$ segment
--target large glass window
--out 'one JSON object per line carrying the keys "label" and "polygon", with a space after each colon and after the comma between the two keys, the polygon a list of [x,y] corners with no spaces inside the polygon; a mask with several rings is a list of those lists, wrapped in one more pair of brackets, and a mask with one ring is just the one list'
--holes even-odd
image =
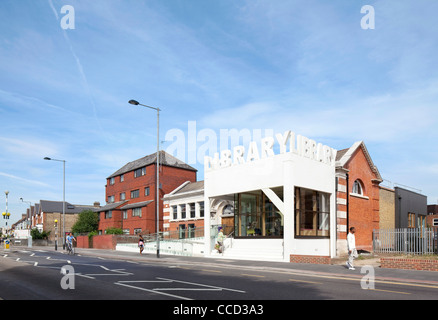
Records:
{"label": "large glass window", "polygon": [[[236,237],[283,237],[283,221],[281,213],[262,191],[255,191],[235,195],[235,233]],[[282,197],[283,188],[276,188],[274,190],[281,199]]]}
{"label": "large glass window", "polygon": [[300,237],[329,237],[330,198],[329,194],[302,188],[295,188],[295,236]]}

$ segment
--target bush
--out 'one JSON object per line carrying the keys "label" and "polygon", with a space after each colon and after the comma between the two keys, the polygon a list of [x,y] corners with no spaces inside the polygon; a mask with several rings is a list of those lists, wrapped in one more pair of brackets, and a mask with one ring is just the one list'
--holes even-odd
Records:
{"label": "bush", "polygon": [[44,239],[48,239],[49,235],[50,235],[50,231],[47,232],[47,231],[40,232],[37,228],[35,228],[30,231],[33,240]]}
{"label": "bush", "polygon": [[119,235],[123,234],[123,230],[119,228],[109,228],[105,230],[105,234],[110,234]]}

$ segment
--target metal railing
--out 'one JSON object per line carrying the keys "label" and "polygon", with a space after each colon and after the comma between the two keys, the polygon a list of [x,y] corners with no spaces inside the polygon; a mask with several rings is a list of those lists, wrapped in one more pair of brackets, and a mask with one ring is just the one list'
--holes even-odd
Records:
{"label": "metal railing", "polygon": [[438,253],[437,238],[437,232],[430,228],[402,228],[398,229],[381,229],[373,231],[373,249],[374,253],[391,254],[404,254],[421,255]]}

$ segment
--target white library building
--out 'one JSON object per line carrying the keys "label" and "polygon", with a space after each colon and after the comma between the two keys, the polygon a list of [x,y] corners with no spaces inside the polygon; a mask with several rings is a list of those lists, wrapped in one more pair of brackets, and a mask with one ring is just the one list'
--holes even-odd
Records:
{"label": "white library building", "polygon": [[[209,204],[216,199],[234,199],[234,232],[229,250],[234,251],[240,255],[246,254],[251,259],[266,259],[270,254],[272,259],[286,261],[300,260],[310,257],[329,259],[336,256],[336,191],[335,174],[336,150],[290,131],[260,140],[260,149],[255,142],[251,142],[246,151],[243,146],[234,147],[233,150],[224,150],[212,157],[205,157],[204,194],[205,211],[210,212]],[[211,239],[212,225],[208,213],[204,218],[204,227],[205,239]],[[206,240],[204,254],[211,255],[214,251],[214,241]]]}

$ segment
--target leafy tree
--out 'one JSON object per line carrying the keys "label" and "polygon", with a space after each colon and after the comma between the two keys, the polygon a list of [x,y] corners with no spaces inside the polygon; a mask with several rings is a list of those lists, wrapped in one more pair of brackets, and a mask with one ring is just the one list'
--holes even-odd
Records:
{"label": "leafy tree", "polygon": [[74,224],[72,228],[72,232],[75,234],[86,233],[90,232],[97,231],[98,227],[98,215],[97,213],[90,210],[85,210],[80,213],[79,212],[79,217],[75,224]]}

